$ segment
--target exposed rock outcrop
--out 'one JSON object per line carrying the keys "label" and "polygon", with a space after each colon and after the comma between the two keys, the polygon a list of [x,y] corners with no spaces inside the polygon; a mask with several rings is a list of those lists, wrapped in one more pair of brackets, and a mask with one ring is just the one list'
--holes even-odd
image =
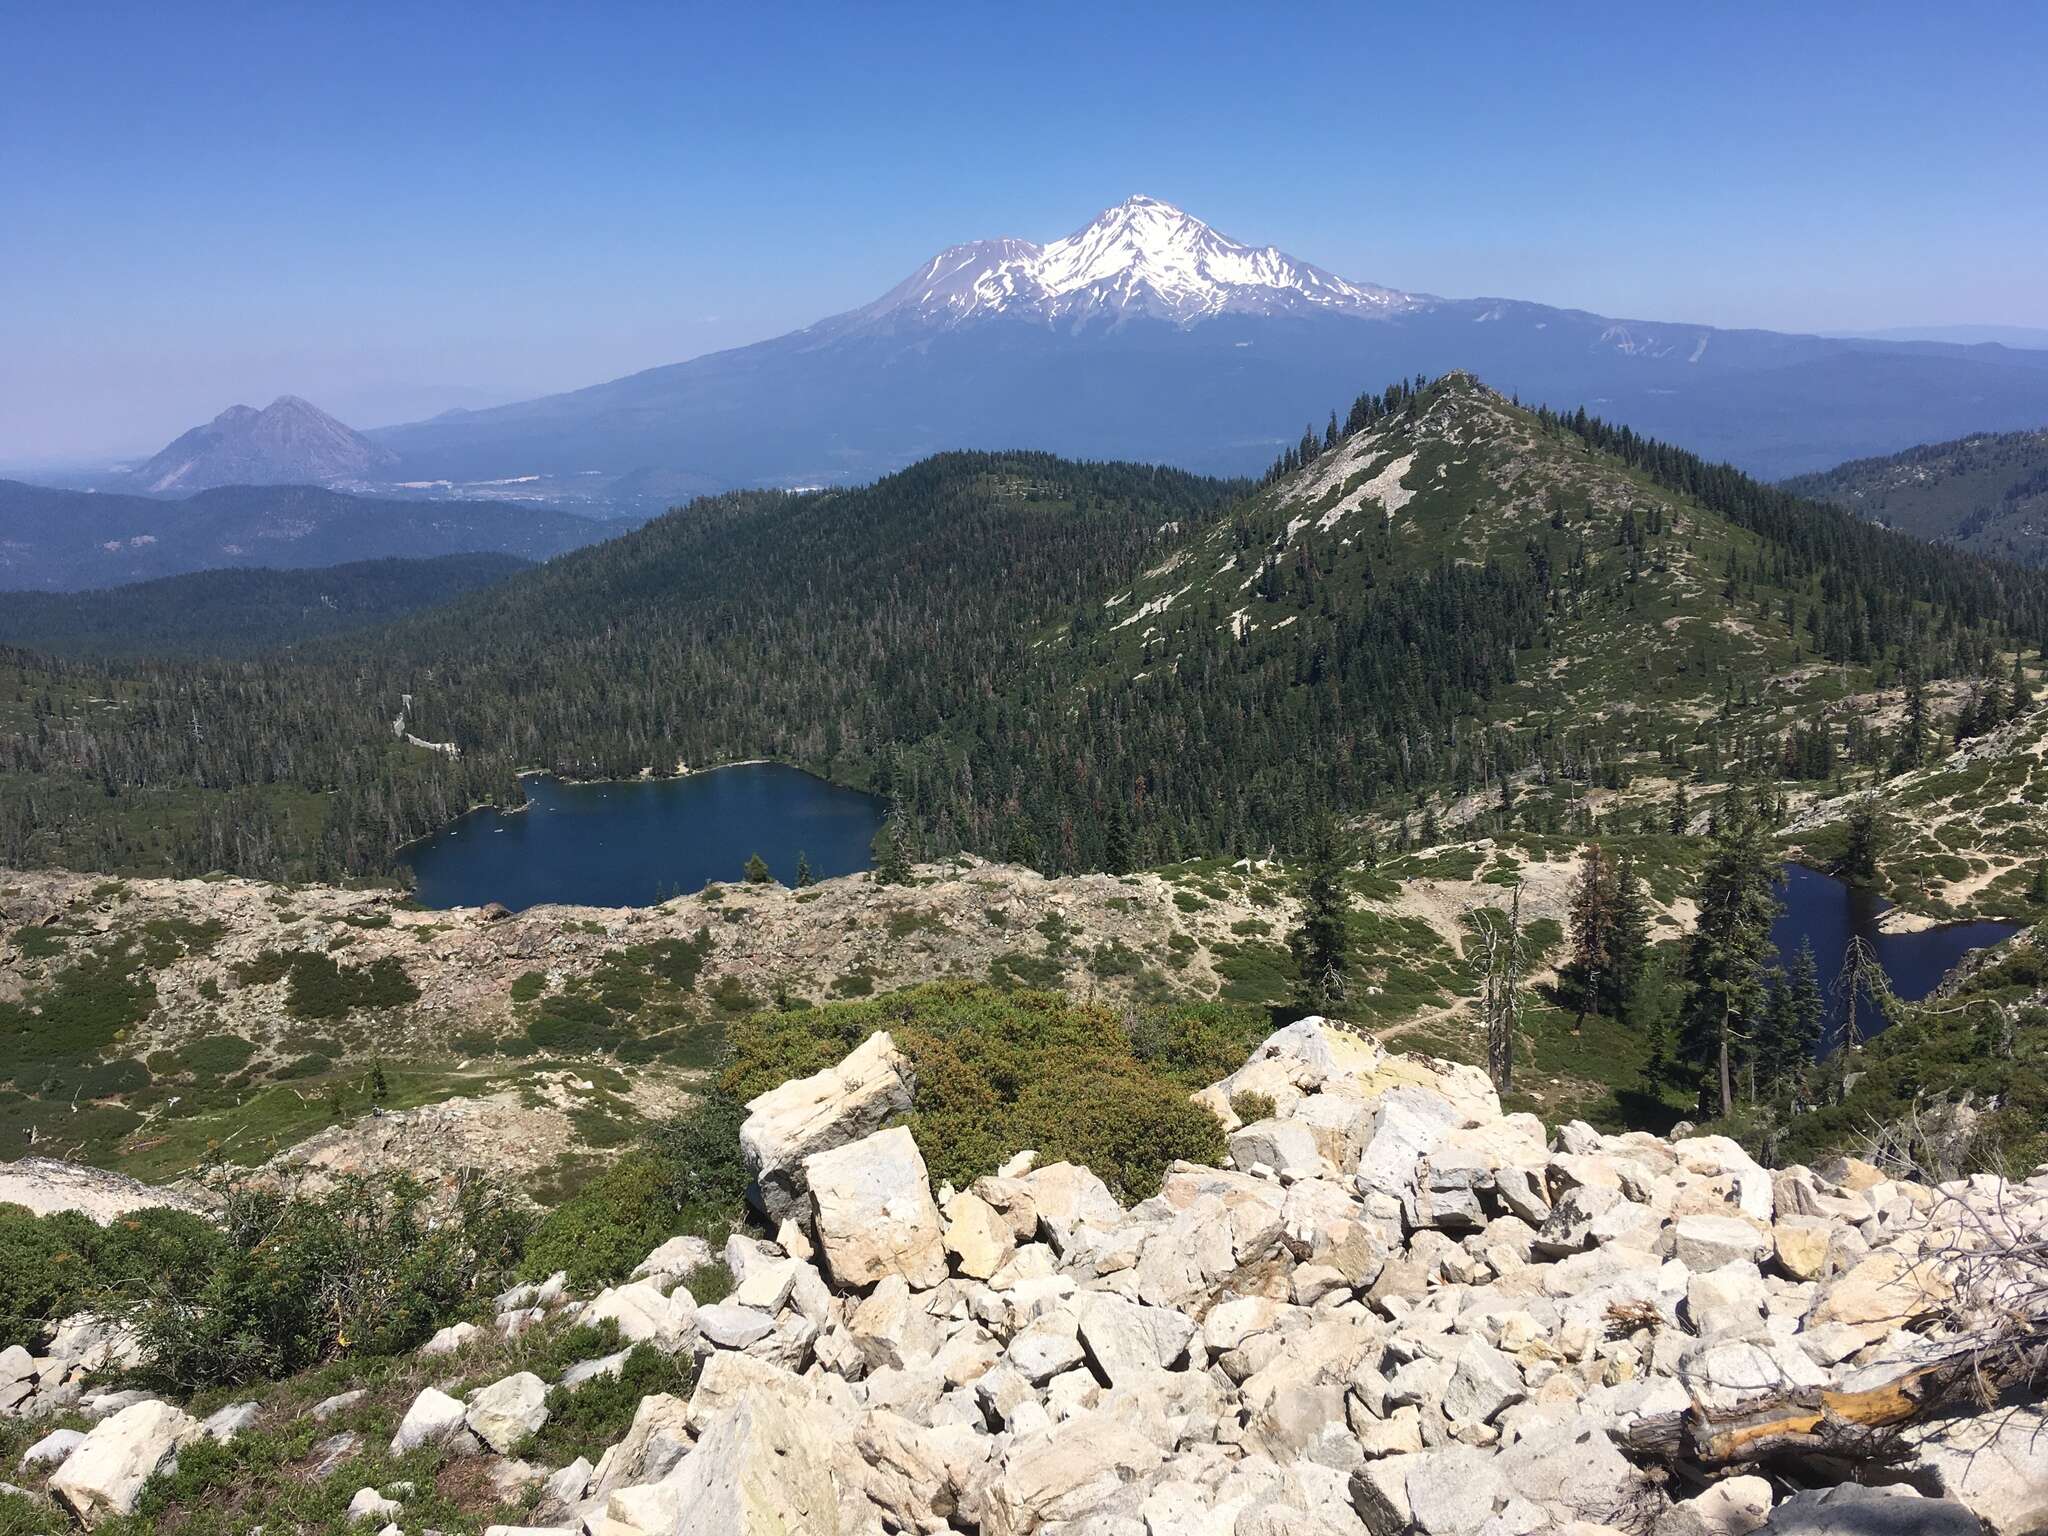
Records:
{"label": "exposed rock outcrop", "polygon": [[[1727,1139],[1616,1135],[1504,1113],[1484,1077],[1450,1064],[1400,1055],[1313,1018],[1280,1030],[1203,1102],[1261,1093],[1273,1112],[1233,1131],[1234,1167],[1174,1164],[1156,1195],[1125,1210],[1087,1169],[1020,1156],[939,1204],[912,1132],[872,1124],[887,1037],[871,1039],[856,1071],[757,1101],[748,1145],[764,1149],[829,1138],[801,1158],[776,1243],[736,1234],[724,1249],[732,1294],[700,1309],[678,1279],[710,1250],[664,1244],[633,1281],[579,1303],[556,1277],[500,1296],[500,1319],[611,1319],[631,1338],[700,1362],[691,1393],[644,1397],[628,1431],[598,1459],[552,1470],[494,1461],[492,1482],[532,1490],[534,1518],[576,1536],[941,1536],[1747,1536],[1751,1533],[2039,1532],[2048,1513],[2040,1408],[1983,1410],[1964,1393],[1923,1414],[1914,1395],[1987,1328],[2048,1330],[2039,1276],[2004,1254],[2048,1236],[2048,1174],[1923,1187],[1862,1165],[1765,1171]],[[521,1372],[456,1398],[429,1387],[407,1411],[392,1449],[437,1444],[458,1455],[508,1455],[545,1422],[548,1382]],[[126,1407],[81,1442],[39,1445],[66,1476],[104,1434],[93,1482],[134,1487],[200,1427],[160,1403]],[[1833,1487],[1854,1444],[1826,1437],[1888,1395],[1915,1488]],[[1760,1422],[1769,1434],[1743,1454],[1707,1454],[1721,1437]],[[620,1370],[623,1354],[572,1367],[564,1385]]]}

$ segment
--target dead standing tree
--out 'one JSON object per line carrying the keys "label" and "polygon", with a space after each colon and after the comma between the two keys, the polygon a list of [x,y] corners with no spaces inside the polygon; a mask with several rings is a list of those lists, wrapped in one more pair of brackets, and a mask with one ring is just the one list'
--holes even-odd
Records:
{"label": "dead standing tree", "polygon": [[1517,881],[1507,910],[1492,906],[1475,907],[1468,912],[1476,932],[1477,968],[1482,986],[1482,1009],[1487,1035],[1487,1068],[1496,1092],[1505,1093],[1511,1089],[1514,1034],[1519,1026],[1520,1007],[1521,927],[1519,913],[1522,885]]}

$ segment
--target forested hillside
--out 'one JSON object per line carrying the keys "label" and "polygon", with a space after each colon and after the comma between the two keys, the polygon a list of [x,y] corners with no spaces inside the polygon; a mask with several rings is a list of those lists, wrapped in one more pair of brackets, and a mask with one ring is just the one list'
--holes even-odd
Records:
{"label": "forested hillside", "polygon": [[533,563],[510,554],[476,553],[415,560],[380,559],[307,570],[225,570],[197,572],[113,588],[75,593],[10,592],[0,599],[0,645],[23,646],[58,655],[114,657],[247,656],[381,623],[504,580]]}
{"label": "forested hillside", "polygon": [[[1531,413],[1455,375],[1366,397],[1302,441],[1258,490],[1127,465],[1079,465],[1028,454],[947,454],[858,491],[716,497],[460,602],[293,657],[237,665],[88,667],[17,656],[1,689],[1,862],[304,875],[384,872],[395,846],[483,798],[516,801],[519,768],[608,776],[767,755],[891,795],[918,853],[971,849],[1060,871],[1297,847],[1315,809],[1412,811],[1426,792],[1514,799],[1519,785],[1615,788],[1644,771],[1685,779],[1832,774],[1839,764],[1916,759],[1935,723],[1923,702],[1906,725],[1876,716],[1870,690],[1946,677],[2004,679],[2013,654],[2048,635],[2048,579],[1902,538],[1596,421]],[[404,694],[413,733],[461,746],[457,760],[404,746],[390,728]],[[1537,796],[1515,813],[1538,828],[1565,814],[1565,796]]]}
{"label": "forested hillside", "polygon": [[622,532],[630,523],[600,521],[542,506],[508,501],[415,501],[353,496],[311,485],[229,485],[175,500],[126,494],[61,490],[0,479],[0,590],[65,592],[110,587],[199,570],[323,567],[375,558],[428,558],[460,553],[497,552],[539,561]]}
{"label": "forested hillside", "polygon": [[1788,491],[1841,505],[1858,515],[1921,538],[1958,545],[1973,552],[2034,565],[2048,564],[2048,428],[2024,432],[1975,435],[1954,441],[1917,447],[1895,455],[1855,460],[1828,471],[1785,482]]}

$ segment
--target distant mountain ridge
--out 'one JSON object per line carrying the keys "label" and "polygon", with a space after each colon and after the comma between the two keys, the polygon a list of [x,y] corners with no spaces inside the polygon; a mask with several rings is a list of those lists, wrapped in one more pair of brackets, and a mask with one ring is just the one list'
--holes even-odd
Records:
{"label": "distant mountain ridge", "polygon": [[1920,445],[1894,455],[1854,460],[1828,471],[1786,481],[1787,490],[1844,507],[1868,519],[1924,539],[1955,544],[1973,552],[2034,565],[2048,565],[2048,426],[2030,431],[1974,435],[1949,442]]}
{"label": "distant mountain ridge", "polygon": [[314,568],[384,557],[419,558],[490,551],[535,562],[614,535],[626,526],[524,503],[402,501],[352,496],[315,486],[228,486],[202,491],[184,500],[54,489],[0,479],[0,591],[61,592],[110,587],[198,570],[225,568]]}
{"label": "distant mountain ridge", "polygon": [[228,485],[316,484],[343,478],[377,479],[396,465],[398,456],[299,397],[284,394],[260,411],[246,405],[233,405],[209,422],[183,434],[155,456],[122,477],[122,487],[154,495],[177,494]]}
{"label": "distant mountain ridge", "polygon": [[1521,400],[1589,411],[1751,472],[1775,478],[1970,430],[2014,428],[2048,419],[2048,353],[1991,346],[1819,337],[1613,317],[1502,298],[1451,299],[1349,279],[1271,247],[1238,242],[1170,204],[1140,195],[1047,244],[1009,237],[967,242],[939,252],[878,300],[780,337],[536,400],[377,430],[371,439],[400,456],[402,480],[677,472],[722,486],[844,484],[869,480],[942,450],[1031,448],[1082,458],[1141,460],[1230,475],[1256,472],[1364,379],[1474,371]]}

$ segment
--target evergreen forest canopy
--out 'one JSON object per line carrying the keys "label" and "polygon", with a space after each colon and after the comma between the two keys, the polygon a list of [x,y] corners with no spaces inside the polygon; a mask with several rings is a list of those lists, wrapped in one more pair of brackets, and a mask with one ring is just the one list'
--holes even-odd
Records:
{"label": "evergreen forest canopy", "polygon": [[106,657],[251,656],[338,632],[369,627],[491,585],[531,566],[532,562],[514,555],[485,552],[416,559],[386,558],[311,569],[226,569],[196,572],[106,589],[67,593],[13,592],[0,601],[0,643],[56,654]]}
{"label": "evergreen forest canopy", "polygon": [[1785,481],[1787,491],[1841,505],[1863,517],[1920,538],[1954,544],[1972,552],[2037,566],[2048,565],[2048,427],[2030,431],[1974,435],[1954,441],[1918,446],[1893,455],[1854,460],[1827,471]]}
{"label": "evergreen forest canopy", "polygon": [[[1573,784],[1624,782],[1636,762],[1688,765],[1701,777],[1804,771],[1824,755],[1899,751],[1842,701],[1871,685],[1998,674],[2002,656],[2048,637],[2048,577],[1905,538],[1586,416],[1523,410],[1456,375],[1372,393],[1300,443],[1258,488],[1163,469],[1017,453],[945,453],[857,491],[734,493],[695,502],[629,535],[384,627],[245,662],[80,662],[15,651],[0,658],[0,863],[306,878],[385,874],[395,848],[481,801],[518,804],[520,769],[607,778],[743,758],[776,757],[892,799],[897,836],[924,857],[961,848],[1058,872],[1303,848],[1320,810],[1407,809],[1425,794],[1496,790],[1522,769]],[[1813,680],[1790,699],[1761,680],[1791,667]]]}

